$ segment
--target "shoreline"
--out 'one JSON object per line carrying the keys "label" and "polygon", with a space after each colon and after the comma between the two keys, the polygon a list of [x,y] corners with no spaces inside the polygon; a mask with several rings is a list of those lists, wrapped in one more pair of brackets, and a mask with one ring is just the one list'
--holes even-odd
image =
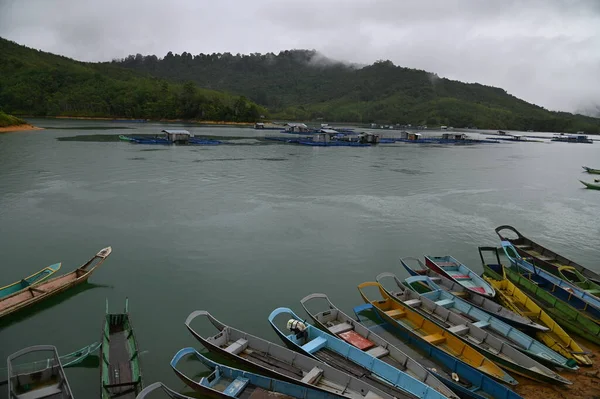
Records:
{"label": "shoreline", "polygon": [[43,118],[54,119],[63,119],[86,120],[96,120],[113,121],[124,122],[147,123],[157,122],[180,123],[185,123],[213,125],[229,125],[250,126],[254,126],[254,122],[238,122],[228,121],[196,120],[168,119],[160,119],[156,120],[150,119],[120,118],[114,117],[96,117],[74,116],[54,116],[50,117],[48,116]]}
{"label": "shoreline", "polygon": [[0,133],[5,133],[23,131],[30,131],[45,130],[42,128],[38,127],[28,124],[23,124],[19,125],[15,125],[3,127],[0,127]]}

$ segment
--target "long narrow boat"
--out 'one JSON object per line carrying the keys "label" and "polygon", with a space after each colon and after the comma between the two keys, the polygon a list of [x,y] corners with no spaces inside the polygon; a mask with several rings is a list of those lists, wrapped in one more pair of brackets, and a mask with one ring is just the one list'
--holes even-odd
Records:
{"label": "long narrow boat", "polygon": [[[496,247],[480,247],[478,248],[483,267],[486,273],[484,276],[487,282],[493,285],[497,293],[496,299],[505,306],[513,311],[531,319],[533,321],[547,327],[547,331],[538,331],[535,336],[542,342],[559,353],[568,358],[575,360],[578,364],[586,366],[592,365],[592,361],[582,349],[563,329],[558,323],[554,320],[532,299],[507,278]],[[488,276],[491,265],[502,270],[503,274],[492,277]],[[491,264],[486,262],[484,253],[492,253],[494,257]]]}
{"label": "long narrow boat", "polygon": [[[291,309],[280,307],[271,312],[268,318],[269,322],[277,334],[290,349],[295,350],[307,356],[315,358],[368,383],[397,398],[445,398],[445,396],[428,385],[378,358],[386,352],[377,347],[370,351],[366,350],[368,342],[355,341],[355,344],[362,345],[365,350],[359,348],[335,337],[303,321]],[[289,325],[294,325],[299,321],[305,329],[297,333],[291,331],[287,333],[279,327],[276,319],[285,322]],[[448,390],[452,398],[457,398],[452,392]]]}
{"label": "long narrow boat", "polygon": [[[508,399],[510,391],[506,389],[499,383],[435,347],[430,350],[420,347],[417,339],[404,338],[404,342],[398,339],[392,344],[372,330],[348,316],[335,306],[325,294],[311,294],[301,300],[302,305],[307,313],[318,327],[357,347],[364,347],[363,351],[380,347],[379,352],[386,353],[378,358],[418,378],[441,392],[448,397],[452,396],[443,385],[439,387],[440,381],[462,398],[475,399],[491,398],[498,399]],[[309,310],[318,308],[315,302],[326,303],[326,309],[318,312]],[[409,343],[424,351],[420,353],[409,347],[405,342]],[[368,347],[360,343],[367,343]],[[377,331],[385,334],[385,331]],[[433,374],[437,379],[432,378]]]}
{"label": "long narrow boat", "polygon": [[[28,399],[49,398],[72,399],[73,395],[59,358],[57,350],[54,346],[46,345],[27,347],[9,356],[7,360],[8,370],[8,397],[11,399]],[[54,357],[49,367],[43,365],[40,367],[29,368],[29,363],[22,365],[18,359],[23,358],[29,359],[33,356],[43,356],[45,359],[50,354]]]}
{"label": "long narrow boat", "polygon": [[111,247],[107,247],[100,251],[86,263],[75,270],[62,276],[56,277],[41,283],[0,299],[0,318],[25,308],[82,283],[88,280],[91,275],[108,257],[112,251]]}
{"label": "long narrow boat", "polygon": [[126,300],[124,312],[113,314],[108,312],[108,302],[106,306],[106,313],[103,327],[101,352],[102,356],[101,373],[101,399],[117,398],[124,399],[133,399],[140,393],[143,388],[142,374],[139,359],[139,352],[128,310],[128,300]]}
{"label": "long narrow boat", "polygon": [[494,289],[479,276],[463,264],[451,256],[443,256],[439,257],[429,256],[425,256],[425,265],[437,273],[459,284],[473,292],[491,298],[495,296]]}
{"label": "long narrow boat", "polygon": [[21,280],[0,288],[0,299],[13,294],[29,287],[40,283],[47,279],[51,276],[57,271],[61,268],[61,263],[57,263],[46,267],[35,273]]}
{"label": "long narrow boat", "polygon": [[[428,276],[429,280],[435,283],[435,287],[429,287],[421,281],[414,284],[408,284],[409,288],[421,293],[437,289],[441,289],[450,293],[468,302],[472,305],[505,322],[518,328],[529,331],[544,331],[548,328],[512,311],[484,296],[475,294],[461,285],[441,275],[426,267],[419,259],[407,257],[400,260],[406,271],[412,276]],[[407,261],[416,261],[419,266],[419,269],[410,266]]]}
{"label": "long narrow boat", "polygon": [[513,269],[520,273],[537,282],[539,286],[544,286],[552,290],[554,295],[562,298],[578,310],[598,323],[600,323],[600,299],[569,283],[543,270],[528,262],[518,254],[510,242],[506,241],[502,241],[502,247],[506,256],[509,260]]}
{"label": "long narrow boat", "polygon": [[[440,377],[439,373],[447,373],[451,379],[450,387],[460,386],[457,392],[462,399],[478,399],[482,398],[491,399],[522,399],[519,395],[510,388],[472,367],[436,346],[428,343],[412,332],[399,327],[396,323],[390,324],[380,316],[372,304],[368,303],[352,308],[358,322],[370,331],[379,335],[394,345],[398,345],[407,342],[419,352],[417,358],[435,374]],[[427,362],[434,357],[437,361],[436,365],[429,367]]]}
{"label": "long narrow boat", "polygon": [[[600,325],[592,320],[559,296],[555,294],[562,289],[558,288],[554,291],[549,287],[547,282],[540,280],[540,283],[520,274],[515,270],[505,267],[501,264],[484,264],[485,275],[497,280],[501,280],[504,276],[517,287],[525,293],[543,309],[557,322],[564,328],[590,341],[600,345]],[[579,299],[575,298],[570,301],[572,302]]]}
{"label": "long narrow boat", "polygon": [[586,292],[600,298],[600,285],[587,278],[581,274],[578,270],[571,266],[561,266],[553,270],[547,270],[550,272],[560,278],[572,284],[577,286]]}
{"label": "long narrow boat", "polygon": [[[377,277],[377,281],[386,289],[381,280],[386,277],[393,278],[396,284],[393,291],[387,291],[390,295],[401,300],[405,298],[409,301],[426,298],[438,305],[443,307],[460,316],[463,322],[470,322],[484,330],[488,333],[532,358],[548,366],[564,368],[574,370],[578,369],[577,361],[565,357],[521,331],[511,326],[451,294],[442,290],[438,290],[420,294],[413,292],[406,292],[406,287],[402,285],[396,276],[391,274]],[[415,308],[432,317],[433,321],[440,323],[444,327],[454,325],[461,320],[450,321],[454,316],[445,321],[436,318],[435,308],[428,308],[424,303]],[[429,279],[425,276],[414,276],[407,279],[414,283],[419,279]]]}
{"label": "long narrow boat", "polygon": [[[170,364],[177,376],[189,387],[205,396],[217,399],[232,399],[239,398],[256,399],[274,397],[282,399],[290,398],[305,399],[338,399],[338,395],[298,385],[230,367],[213,361],[205,357],[193,348],[189,347],[182,349],[175,354]],[[197,380],[188,376],[176,366],[183,358],[199,360],[204,366],[210,370],[210,374]]]}
{"label": "long narrow boat", "polygon": [[[588,279],[596,283],[600,284],[600,273],[589,269],[552,251],[528,238],[524,236],[514,227],[507,225],[503,225],[496,228],[495,231],[502,241],[507,241],[514,245],[517,252],[523,257],[530,257],[534,258],[537,266],[547,268],[556,268],[560,266],[569,266],[573,267],[584,276]],[[512,232],[517,235],[517,238],[508,238],[505,234],[501,233],[504,229]]]}
{"label": "long narrow boat", "polygon": [[[370,303],[381,317],[389,323],[413,334],[430,345],[434,345],[481,372],[507,384],[516,385],[517,381],[494,363],[468,344],[410,308],[401,304],[388,295],[382,287],[377,282],[367,282],[359,285],[358,290],[365,303]],[[381,299],[373,300],[369,299],[364,292],[366,287],[374,287],[378,288]]]}
{"label": "long narrow boat", "polygon": [[167,386],[161,382],[156,382],[149,385],[140,392],[136,397],[136,399],[144,399],[152,394],[152,398],[155,398],[154,392],[162,390],[164,394],[168,397],[172,399],[197,399],[177,392]]}
{"label": "long narrow boat", "polygon": [[[351,399],[393,399],[391,396],[375,387],[319,361],[231,327],[222,323],[205,311],[194,311],[186,318],[185,325],[194,337],[200,341],[208,350],[258,370],[265,375],[281,380],[311,388],[318,389],[336,395]],[[198,317],[202,317],[210,322],[219,332],[213,336],[203,337],[189,325]]]}
{"label": "long narrow boat", "polygon": [[584,166],[581,167],[587,172],[591,174],[600,174],[600,170],[598,169],[591,168]]}

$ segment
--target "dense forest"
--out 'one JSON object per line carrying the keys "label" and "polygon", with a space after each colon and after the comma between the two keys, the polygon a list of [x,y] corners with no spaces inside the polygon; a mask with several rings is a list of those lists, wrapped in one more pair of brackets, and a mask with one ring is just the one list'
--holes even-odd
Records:
{"label": "dense forest", "polygon": [[26,123],[25,121],[21,119],[5,113],[1,111],[0,112],[0,127],[5,127],[10,126],[21,125]]}
{"label": "dense forest", "polygon": [[231,121],[256,121],[267,111],[244,97],[198,88],[194,82],[172,82],[110,64],[86,63],[25,47],[4,39],[0,38],[0,107],[6,112],[17,115],[111,117],[145,119],[177,119]]}
{"label": "dense forest", "polygon": [[443,78],[429,72],[395,66],[391,61],[380,61],[364,67],[349,65],[326,59],[314,51],[294,50],[266,54],[234,55],[227,53],[194,55],[185,52],[180,55],[169,52],[165,57],[133,55],[121,60],[114,60],[111,65],[124,67],[175,81],[193,81],[201,87],[238,93],[268,108],[273,116],[282,119],[307,120],[323,119],[328,121],[393,123],[436,126],[441,124],[458,127],[550,131],[573,131],[600,132],[600,119],[560,112],[552,112],[514,97],[502,89],[478,84],[468,84]]}

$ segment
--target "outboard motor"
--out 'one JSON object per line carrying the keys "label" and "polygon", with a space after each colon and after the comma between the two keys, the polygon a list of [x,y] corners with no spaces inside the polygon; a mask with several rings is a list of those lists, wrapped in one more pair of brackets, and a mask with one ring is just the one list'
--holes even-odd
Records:
{"label": "outboard motor", "polygon": [[291,332],[295,334],[297,339],[301,339],[305,336],[307,327],[306,324],[299,320],[295,319],[289,319],[287,323],[287,327]]}

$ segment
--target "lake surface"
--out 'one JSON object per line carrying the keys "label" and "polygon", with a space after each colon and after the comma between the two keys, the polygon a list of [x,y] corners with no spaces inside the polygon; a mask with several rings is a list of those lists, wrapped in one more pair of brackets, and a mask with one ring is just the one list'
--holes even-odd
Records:
{"label": "lake surface", "polygon": [[[75,269],[102,248],[111,244],[114,252],[90,279],[90,285],[23,314],[0,328],[0,360],[26,345],[53,344],[63,354],[100,340],[106,299],[111,311],[121,311],[127,296],[141,354],[145,384],[160,380],[178,390],[183,387],[168,365],[175,352],[185,346],[201,347],[183,325],[189,312],[206,309],[223,322],[279,343],[266,318],[275,307],[287,306],[304,316],[298,300],[313,292],[326,292],[334,303],[348,313],[361,302],[356,285],[374,279],[379,272],[392,271],[405,278],[398,257],[451,254],[478,272],[482,271],[476,246],[500,244],[493,228],[506,223],[564,255],[597,270],[600,241],[600,192],[585,189],[577,179],[592,181],[593,176],[582,173],[582,165],[600,168],[600,144],[509,143],[468,146],[381,145],[369,148],[317,148],[280,144],[266,145],[254,138],[262,133],[246,128],[186,126],[194,134],[240,137],[234,144],[209,147],[169,147],[137,145],[124,142],[60,141],[56,138],[80,135],[158,133],[165,125],[61,120],[33,120],[34,124],[52,128],[44,131],[0,134],[0,249],[4,258],[0,266],[0,285],[11,283],[52,263],[63,261],[62,273]],[[75,368],[66,370],[76,398],[99,396],[99,368]]]}

